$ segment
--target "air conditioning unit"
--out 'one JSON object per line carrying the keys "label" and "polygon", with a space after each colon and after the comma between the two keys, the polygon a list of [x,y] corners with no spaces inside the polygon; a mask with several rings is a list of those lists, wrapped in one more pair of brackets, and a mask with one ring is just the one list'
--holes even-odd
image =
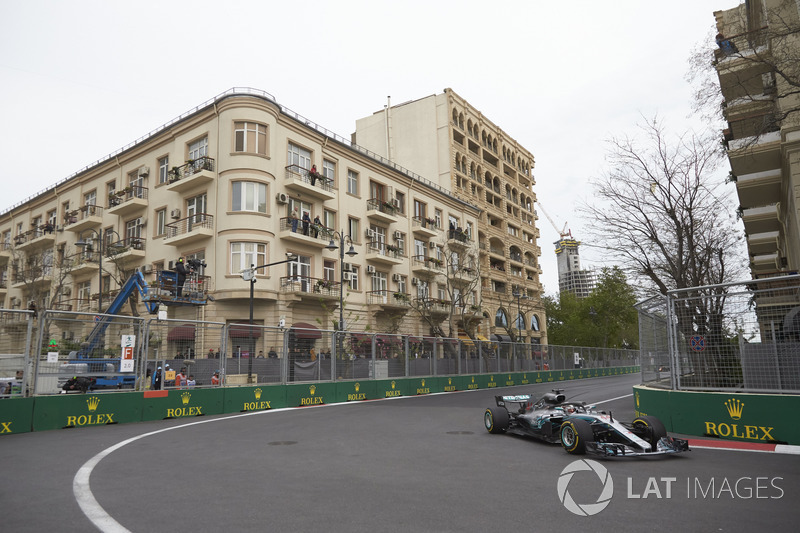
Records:
{"label": "air conditioning unit", "polygon": [[74,340],[75,336],[73,331],[62,331],[62,340],[66,340],[69,341]]}
{"label": "air conditioning unit", "polygon": [[181,213],[180,209],[173,209],[172,211],[171,209],[170,215],[172,219],[179,219],[181,215]]}
{"label": "air conditioning unit", "polygon": [[412,279],[412,285],[417,286],[419,282],[418,278],[414,277]]}
{"label": "air conditioning unit", "polygon": [[401,207],[401,203],[399,199],[395,198],[392,201],[392,203],[394,207],[399,209]]}
{"label": "air conditioning unit", "polygon": [[288,202],[288,197],[286,193],[277,193],[276,196],[276,201],[280,204],[287,204]]}
{"label": "air conditioning unit", "polygon": [[141,272],[144,274],[148,274],[152,273],[153,269],[153,266],[149,264],[145,265],[144,264],[141,268]]}
{"label": "air conditioning unit", "polygon": [[429,247],[431,250],[435,250],[436,248],[436,243],[432,242],[429,243]]}
{"label": "air conditioning unit", "polygon": [[394,234],[394,239],[397,240],[401,240],[403,237],[403,233],[399,231],[395,231]]}
{"label": "air conditioning unit", "polygon": [[343,275],[343,280],[346,281],[351,281],[353,276],[354,275],[350,272],[344,272]]}
{"label": "air conditioning unit", "polygon": [[366,267],[366,272],[371,274],[376,272],[375,266],[369,265]]}
{"label": "air conditioning unit", "polygon": [[343,271],[346,272],[350,272],[354,269],[353,268],[351,263],[344,262],[343,265]]}
{"label": "air conditioning unit", "polygon": [[394,275],[393,273],[392,280],[395,282],[401,282],[402,280],[402,275],[400,274],[395,273]]}
{"label": "air conditioning unit", "polygon": [[175,266],[175,262],[174,260],[170,260],[168,263],[168,270],[174,270]]}
{"label": "air conditioning unit", "polygon": [[147,177],[149,174],[149,167],[145,166],[138,169],[138,176],[144,178],[142,177]]}
{"label": "air conditioning unit", "polygon": [[67,296],[71,295],[71,287],[69,286],[63,286],[61,290],[61,293],[66,296]]}
{"label": "air conditioning unit", "polygon": [[375,233],[372,229],[368,228],[365,231],[365,237],[367,237],[369,239],[373,238]]}

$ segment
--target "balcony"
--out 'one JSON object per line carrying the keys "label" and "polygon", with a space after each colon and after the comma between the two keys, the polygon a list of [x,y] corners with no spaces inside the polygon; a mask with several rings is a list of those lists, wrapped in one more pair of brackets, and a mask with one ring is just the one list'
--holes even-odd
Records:
{"label": "balcony", "polygon": [[316,225],[312,223],[305,227],[301,220],[285,217],[280,219],[280,228],[278,236],[282,239],[300,244],[304,244],[321,249],[326,247],[332,238],[333,230],[324,226]]}
{"label": "balcony", "polygon": [[89,274],[97,274],[99,267],[98,262],[99,254],[88,249],[87,251],[71,256],[69,260],[73,263],[69,273],[74,277],[77,277]]}
{"label": "balcony", "polygon": [[750,235],[782,230],[779,218],[779,204],[773,204],[773,205],[744,209],[742,213],[742,219],[744,223],[746,233]]}
{"label": "balcony", "polygon": [[130,215],[143,210],[147,208],[148,202],[148,188],[139,186],[130,186],[119,191],[109,194],[109,201],[108,208],[106,212],[111,215],[123,216]]}
{"label": "balcony", "polygon": [[781,167],[781,131],[771,131],[758,135],[754,135],[742,138],[734,138],[728,142],[728,155],[733,173],[738,176],[760,173]]}
{"label": "balcony", "polygon": [[781,268],[779,264],[779,253],[774,253],[770,254],[754,255],[751,260],[752,266],[752,270],[755,272],[773,272]]}
{"label": "balcony", "polygon": [[415,307],[426,311],[432,315],[449,315],[453,309],[450,301],[442,300],[434,298],[415,298]]}
{"label": "balcony", "polygon": [[374,198],[367,200],[367,212],[366,214],[368,218],[388,224],[397,222],[398,218],[396,215],[397,208],[389,202],[382,201]]}
{"label": "balcony", "polygon": [[316,278],[305,276],[285,276],[280,278],[280,283],[281,291],[285,293],[292,293],[296,294],[302,298],[310,298],[316,300],[322,299],[327,300],[338,300],[340,295],[339,282],[325,279]]}
{"label": "balcony", "polygon": [[54,232],[55,229],[52,224],[44,224],[14,237],[14,242],[17,250],[27,250],[39,248],[52,247],[56,240]]}
{"label": "balcony", "polygon": [[7,292],[8,288],[8,284],[7,279],[3,278],[1,279],[0,280],[0,294],[5,295]]}
{"label": "balcony", "polygon": [[44,268],[40,267],[36,267],[25,270],[21,270],[13,273],[12,283],[11,287],[17,289],[29,288],[33,286],[46,286],[51,284],[53,277],[53,267],[48,267]]}
{"label": "balcony", "polygon": [[312,173],[307,169],[294,165],[290,165],[285,168],[285,176],[284,187],[289,190],[317,199],[323,200],[329,200],[334,199],[336,195],[334,190],[332,181],[318,173]]}
{"label": "balcony", "polygon": [[53,305],[52,309],[60,311],[87,312],[97,313],[98,309],[98,304],[97,299],[91,299],[73,298],[71,299],[61,299]]}
{"label": "balcony", "polygon": [[413,272],[417,275],[434,276],[442,273],[442,261],[438,259],[422,255],[412,256],[412,263],[411,267]]}
{"label": "balcony", "polygon": [[780,231],[771,231],[767,232],[754,234],[749,235],[747,239],[749,253],[752,255],[760,255],[777,253],[779,250]]}
{"label": "balcony", "polygon": [[169,223],[165,225],[166,233],[164,244],[176,246],[180,246],[204,240],[212,237],[214,233],[213,215],[200,213]]}
{"label": "balcony", "polygon": [[102,207],[93,205],[85,205],[66,214],[64,218],[64,229],[77,233],[80,233],[88,229],[99,227],[102,223]]}
{"label": "balcony", "polygon": [[780,168],[770,170],[736,177],[736,185],[740,203],[744,208],[748,208],[773,204],[779,202],[781,198],[782,172]]}
{"label": "balcony", "polygon": [[472,245],[472,241],[471,237],[459,228],[457,229],[448,229],[448,236],[447,245],[452,249],[465,249]]}
{"label": "balcony", "polygon": [[213,182],[216,176],[214,159],[205,156],[197,159],[187,161],[184,165],[177,167],[173,167],[169,174],[169,178],[167,190],[181,193],[191,189],[203,186]]}
{"label": "balcony", "polygon": [[371,291],[367,291],[367,303],[371,306],[377,306],[381,309],[386,310],[390,310],[409,309],[411,305],[411,300],[409,294],[396,291],[384,290],[375,290]]}
{"label": "balcony", "polygon": [[405,258],[402,250],[398,247],[379,241],[371,241],[367,246],[366,260],[369,261],[386,265],[397,265],[402,264]]}
{"label": "balcony", "polygon": [[430,238],[436,237],[441,232],[441,228],[436,223],[436,219],[421,217],[414,217],[412,220],[412,232],[415,234]]}
{"label": "balcony", "polygon": [[128,261],[134,259],[143,259],[145,256],[145,251],[146,239],[139,237],[129,237],[107,245],[107,256],[112,260]]}

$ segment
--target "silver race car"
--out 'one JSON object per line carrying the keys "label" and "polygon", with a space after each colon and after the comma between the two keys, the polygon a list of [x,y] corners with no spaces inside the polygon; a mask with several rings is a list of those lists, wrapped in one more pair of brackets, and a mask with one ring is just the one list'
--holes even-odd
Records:
{"label": "silver race car", "polygon": [[487,408],[484,415],[484,421],[487,431],[492,434],[505,433],[532,437],[552,443],[560,443],[569,454],[582,454],[587,453],[609,457],[649,456],[689,451],[687,440],[669,437],[663,424],[658,418],[651,416],[636,417],[630,424],[616,420],[610,412],[598,411],[594,405],[567,402],[563,390],[555,389],[537,400],[531,395],[496,396],[496,407]]}

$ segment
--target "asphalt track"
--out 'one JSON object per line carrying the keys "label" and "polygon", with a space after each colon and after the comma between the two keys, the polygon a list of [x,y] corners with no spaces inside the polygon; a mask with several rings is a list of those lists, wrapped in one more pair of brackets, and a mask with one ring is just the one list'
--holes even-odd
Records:
{"label": "asphalt track", "polygon": [[[598,460],[613,482],[613,495],[594,516],[579,516],[567,510],[556,487],[563,471],[579,458],[565,453],[559,446],[506,435],[490,435],[483,429],[482,414],[496,393],[546,392],[553,385],[537,385],[253,413],[11,435],[0,438],[0,501],[1,531],[222,531],[321,531],[364,532],[569,530],[624,531],[712,531],[797,530],[800,489],[800,455],[697,449],[680,456],[648,459]],[[596,402],[624,421],[633,418],[632,388],[640,376],[627,375],[562,383],[568,398]],[[597,474],[577,471],[566,486],[566,497],[588,508],[599,499],[603,486]]]}

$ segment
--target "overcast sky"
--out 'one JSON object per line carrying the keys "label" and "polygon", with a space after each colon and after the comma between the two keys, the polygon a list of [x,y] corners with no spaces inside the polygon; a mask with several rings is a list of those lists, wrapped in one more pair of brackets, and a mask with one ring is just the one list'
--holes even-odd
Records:
{"label": "overcast sky", "polygon": [[[471,0],[386,2],[379,0],[298,1],[148,1],[0,1],[0,97],[3,107],[0,135],[0,213],[232,87],[252,87],[269,92],[283,105],[347,139],[355,128],[355,120],[383,108],[388,95],[396,104],[453,89],[535,155],[535,194],[559,227],[566,223],[579,240],[583,223],[575,213],[575,205],[589,196],[588,180],[601,174],[609,136],[635,133],[636,123],[657,113],[674,132],[696,124],[688,120],[691,90],[684,78],[692,49],[711,34],[716,10],[731,9],[739,0],[597,1],[546,2],[535,0],[486,2]],[[542,281],[548,295],[558,290],[554,243],[559,235],[540,211]],[[580,249],[585,267],[603,267],[600,254],[585,246]]]}

